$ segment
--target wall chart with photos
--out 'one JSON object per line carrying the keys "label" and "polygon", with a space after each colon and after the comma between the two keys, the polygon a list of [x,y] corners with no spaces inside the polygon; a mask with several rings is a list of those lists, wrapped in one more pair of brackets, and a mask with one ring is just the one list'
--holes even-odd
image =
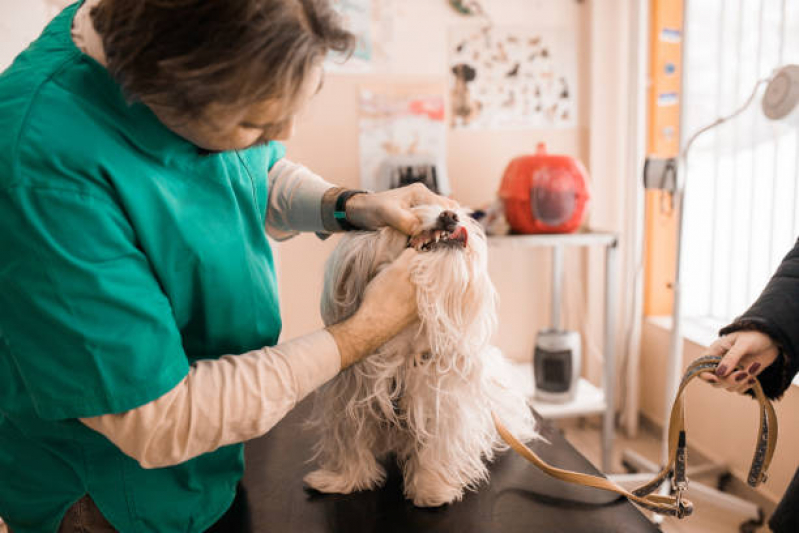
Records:
{"label": "wall chart with photos", "polygon": [[449,66],[451,118],[449,125],[453,128],[483,129],[524,128],[571,128],[577,126],[577,37],[571,32],[554,29],[534,29],[513,27],[469,25],[452,27],[449,37]]}

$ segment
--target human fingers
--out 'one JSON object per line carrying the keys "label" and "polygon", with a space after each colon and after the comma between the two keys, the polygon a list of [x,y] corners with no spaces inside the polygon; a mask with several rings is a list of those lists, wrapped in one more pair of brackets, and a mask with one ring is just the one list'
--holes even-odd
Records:
{"label": "human fingers", "polygon": [[411,196],[410,208],[419,205],[439,205],[446,209],[457,209],[461,206],[454,200],[434,193],[422,184],[414,184],[410,190]]}
{"label": "human fingers", "polygon": [[746,366],[746,371],[751,377],[755,377],[759,375],[768,365],[759,360],[761,358],[756,356],[752,362]]}
{"label": "human fingers", "polygon": [[396,265],[397,266],[407,267],[419,254],[419,252],[412,248],[407,248],[392,262],[392,266]]}
{"label": "human fingers", "polygon": [[737,385],[729,390],[739,394],[744,394],[751,389],[757,379],[747,375],[748,376]]}
{"label": "human fingers", "polygon": [[414,284],[411,279],[411,263],[419,253],[412,249],[405,249],[397,259],[385,268],[367,285],[361,310],[372,319],[381,322],[395,323],[404,326],[417,316],[417,308]]}
{"label": "human fingers", "polygon": [[716,370],[716,375],[723,378],[727,377],[736,367],[744,356],[747,355],[749,348],[748,344],[737,338],[732,339],[732,345],[725,353]]}
{"label": "human fingers", "polygon": [[733,333],[733,334],[720,337],[708,347],[707,355],[718,356],[723,356],[731,348],[732,342],[737,336]]}
{"label": "human fingers", "polygon": [[394,277],[399,276],[405,278],[410,278],[410,266],[413,260],[418,256],[419,252],[412,248],[405,248],[398,257],[382,270],[375,279],[378,277]]}
{"label": "human fingers", "polygon": [[739,387],[747,383],[747,380],[751,378],[745,370],[737,370],[732,372],[726,377],[717,377],[720,389],[721,388],[731,392],[736,392]]}
{"label": "human fingers", "polygon": [[752,356],[744,359],[741,363],[750,375],[755,377],[759,375],[775,361],[779,354],[778,348],[771,346],[758,352]]}
{"label": "human fingers", "polygon": [[416,234],[420,231],[422,222],[412,211],[401,207],[395,206],[395,208],[386,209],[383,218],[385,224],[394,228],[407,235],[412,236]]}

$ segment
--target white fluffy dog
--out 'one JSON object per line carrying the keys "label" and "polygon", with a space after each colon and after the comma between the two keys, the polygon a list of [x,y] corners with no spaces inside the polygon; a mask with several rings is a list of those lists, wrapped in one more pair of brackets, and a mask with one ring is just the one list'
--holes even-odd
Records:
{"label": "white fluffy dog", "polygon": [[520,440],[536,437],[534,421],[524,396],[506,385],[509,366],[499,351],[488,344],[496,326],[496,292],[487,273],[487,246],[483,229],[464,212],[443,211],[438,206],[422,206],[414,209],[424,222],[424,231],[411,239],[394,229],[346,234],[327,262],[321,313],[326,324],[338,323],[356,311],[367,283],[409,245],[422,252],[414,259],[411,277],[417,288],[419,320],[381,347],[376,353],[341,373],[318,392],[311,421],[321,432],[315,456],[321,468],[305,476],[305,482],[316,490],[329,493],[347,493],[381,487],[387,473],[378,461],[393,452],[403,470],[405,494],[417,506],[438,506],[461,499],[466,488],[473,489],[489,475],[483,459],[492,460],[495,451],[505,448],[492,423],[492,410]]}

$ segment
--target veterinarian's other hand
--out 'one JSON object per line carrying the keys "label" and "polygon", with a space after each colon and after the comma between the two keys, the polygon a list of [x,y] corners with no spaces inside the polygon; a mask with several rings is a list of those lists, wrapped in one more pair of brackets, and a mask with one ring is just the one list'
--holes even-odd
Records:
{"label": "veterinarian's other hand", "polygon": [[381,271],[366,287],[362,303],[354,315],[343,322],[331,326],[327,329],[333,336],[339,348],[342,369],[375,352],[378,348],[416,320],[418,316],[415,288],[410,279],[411,265],[418,253],[409,247],[390,265]]}
{"label": "veterinarian's other hand", "polygon": [[458,203],[451,199],[437,195],[422,184],[418,183],[409,186],[371,194],[361,194],[354,196],[347,202],[346,209],[347,220],[354,225],[366,229],[375,229],[385,226],[390,226],[408,235],[413,235],[418,232],[421,222],[411,210],[414,206],[429,204],[440,205],[447,209],[458,209]]}
{"label": "veterinarian's other hand", "polygon": [[[715,374],[708,372],[700,374],[700,378],[710,383],[715,387],[722,388],[732,392],[744,393],[753,385],[756,378],[760,373],[773,363],[779,354],[779,350],[772,338],[765,334],[757,331],[738,331],[722,337],[717,340],[710,346],[708,355],[723,356]],[[745,370],[734,370],[739,365]]]}

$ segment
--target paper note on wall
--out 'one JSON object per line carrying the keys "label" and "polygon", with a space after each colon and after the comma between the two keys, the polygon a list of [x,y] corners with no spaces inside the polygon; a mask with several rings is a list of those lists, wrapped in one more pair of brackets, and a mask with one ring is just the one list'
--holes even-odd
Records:
{"label": "paper note on wall", "polygon": [[401,164],[405,161],[416,161],[435,166],[440,193],[447,194],[449,190],[446,173],[446,142],[445,99],[443,86],[422,84],[375,84],[362,87],[360,94],[360,134],[359,141],[360,155],[361,187],[370,190],[384,190],[397,184],[391,182],[384,168],[387,163]]}
{"label": "paper note on wall", "polygon": [[571,32],[554,29],[537,29],[467,25],[452,28],[450,34],[449,67],[451,111],[450,127],[477,129],[522,128],[569,128],[577,126],[577,47],[576,36]]}
{"label": "paper note on wall", "polygon": [[332,5],[341,15],[345,27],[354,34],[357,40],[356,46],[351,56],[347,59],[333,52],[329,57],[325,66],[327,71],[337,73],[353,73],[372,72],[385,69],[389,61],[389,51],[393,32],[391,12],[393,8],[393,0],[331,0]]}

